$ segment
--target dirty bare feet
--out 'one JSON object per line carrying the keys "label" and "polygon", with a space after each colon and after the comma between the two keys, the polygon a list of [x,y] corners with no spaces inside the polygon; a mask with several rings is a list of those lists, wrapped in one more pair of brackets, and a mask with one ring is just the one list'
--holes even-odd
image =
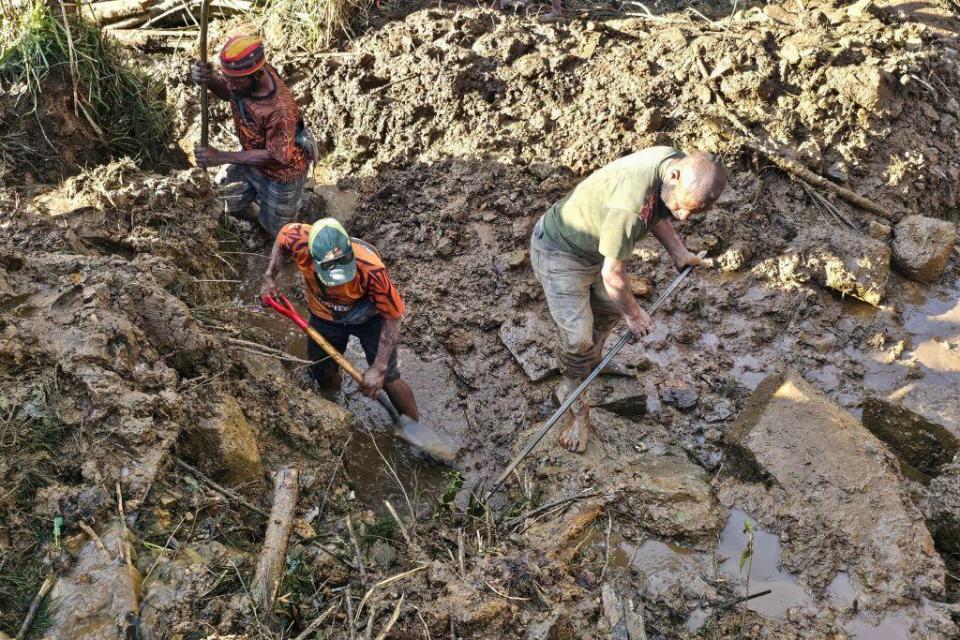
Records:
{"label": "dirty bare feet", "polygon": [[589,434],[591,427],[589,417],[589,410],[576,414],[565,429],[559,435],[558,441],[561,446],[570,451],[576,453],[583,453],[587,447]]}

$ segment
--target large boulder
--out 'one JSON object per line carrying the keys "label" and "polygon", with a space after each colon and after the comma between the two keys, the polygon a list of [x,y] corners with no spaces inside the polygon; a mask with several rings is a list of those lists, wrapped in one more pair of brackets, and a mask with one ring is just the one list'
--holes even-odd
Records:
{"label": "large boulder", "polygon": [[891,245],[893,253],[893,263],[896,269],[908,278],[922,282],[931,283],[937,282],[945,269],[957,238],[957,230],[955,225],[949,222],[918,215],[904,217],[894,228]]}
{"label": "large boulder", "polygon": [[821,225],[807,228],[798,235],[784,255],[764,261],[752,270],[755,275],[784,283],[811,281],[845,295],[849,295],[874,305],[879,305],[885,294],[887,280],[889,275],[890,249],[884,242],[839,228]]}
{"label": "large boulder", "polygon": [[911,500],[895,460],[884,445],[848,413],[805,381],[799,374],[791,372],[769,376],[755,390],[727,436],[733,447],[733,462],[744,474],[774,482],[785,493],[789,515],[785,526],[811,527],[826,539],[833,539],[854,577],[860,603],[876,611],[894,603],[912,602],[921,597],[938,597],[944,592],[944,566],[920,512]]}
{"label": "large boulder", "polygon": [[237,401],[233,396],[225,394],[218,399],[211,399],[212,415],[187,428],[182,443],[183,453],[198,465],[200,469],[227,486],[246,485],[259,488],[263,483],[264,475],[256,434],[248,422]]}

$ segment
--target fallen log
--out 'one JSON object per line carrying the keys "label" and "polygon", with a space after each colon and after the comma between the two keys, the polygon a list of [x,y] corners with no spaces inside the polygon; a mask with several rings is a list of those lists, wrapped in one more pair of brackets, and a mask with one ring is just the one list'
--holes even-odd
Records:
{"label": "fallen log", "polygon": [[131,29],[114,29],[107,27],[104,32],[123,46],[142,49],[147,52],[169,50],[189,50],[194,46],[195,30],[160,30],[135,28]]}
{"label": "fallen log", "polygon": [[267,530],[257,565],[251,588],[252,595],[260,610],[268,614],[272,611],[272,607],[284,570],[287,546],[294,520],[299,488],[299,470],[295,467],[287,467],[277,472],[274,477],[274,499]]}
{"label": "fallen log", "polygon": [[104,0],[104,1],[82,4],[82,13],[89,17],[92,23],[96,25],[103,25],[144,13],[149,8],[155,4],[155,0]]}

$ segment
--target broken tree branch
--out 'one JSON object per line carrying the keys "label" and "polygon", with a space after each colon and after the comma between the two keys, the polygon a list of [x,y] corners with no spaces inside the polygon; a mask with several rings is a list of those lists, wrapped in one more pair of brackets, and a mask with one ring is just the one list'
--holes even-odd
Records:
{"label": "broken tree branch", "polygon": [[339,605],[334,604],[327,609],[299,634],[292,640],[306,640],[312,633],[316,631],[323,622]]}
{"label": "broken tree branch", "polygon": [[30,629],[43,601],[56,582],[56,574],[49,574],[41,586],[31,603],[26,616],[16,637],[16,640],[23,640]]}
{"label": "broken tree branch", "polygon": [[893,214],[870,200],[817,174],[801,164],[784,156],[772,145],[757,138],[732,110],[727,104],[715,82],[715,78],[711,78],[699,54],[696,58],[697,68],[715,99],[720,112],[740,133],[731,135],[744,147],[762,156],[783,171],[809,184],[834,193],[851,204],[887,219],[892,219]]}
{"label": "broken tree branch", "polygon": [[264,541],[258,561],[251,589],[255,601],[261,610],[269,614],[284,571],[287,546],[293,523],[299,491],[299,470],[295,467],[288,467],[276,472],[274,479],[275,491],[273,505]]}
{"label": "broken tree branch", "polygon": [[249,502],[233,491],[222,486],[211,479],[201,472],[178,457],[172,458],[176,464],[222,495],[259,514],[266,518],[270,518],[270,514]]}
{"label": "broken tree branch", "polygon": [[348,514],[345,519],[346,524],[349,535],[355,554],[355,561],[360,574],[361,581],[364,581],[366,576],[363,559],[358,540],[356,536],[350,515]]}
{"label": "broken tree branch", "polygon": [[761,155],[780,169],[812,185],[830,191],[851,204],[889,220],[893,218],[892,212],[884,209],[872,201],[815,173],[796,161],[785,158],[759,141],[741,139],[741,144],[746,148]]}

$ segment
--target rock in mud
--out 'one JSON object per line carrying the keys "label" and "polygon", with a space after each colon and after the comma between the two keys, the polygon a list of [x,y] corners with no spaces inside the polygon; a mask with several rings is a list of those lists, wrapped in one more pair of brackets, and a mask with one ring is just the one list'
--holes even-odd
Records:
{"label": "rock in mud", "polygon": [[615,377],[602,377],[594,383],[595,387],[590,397],[594,398],[591,404],[631,420],[637,420],[647,413],[647,403],[646,390],[637,378],[631,377],[619,376]]}
{"label": "rock in mud", "polygon": [[888,72],[872,64],[863,64],[849,67],[832,67],[827,70],[827,86],[837,92],[842,102],[872,112],[895,116],[901,112],[903,104],[895,89],[896,83]]}
{"label": "rock in mud", "polygon": [[813,281],[820,285],[834,290],[844,295],[850,295],[875,306],[879,305],[885,294],[889,272],[890,250],[886,243],[843,229],[826,226],[816,226],[804,230],[796,237],[788,251],[779,257],[766,260],[753,269],[755,275],[784,283]]}
{"label": "rock in mud", "polygon": [[596,520],[601,510],[601,502],[599,498],[593,498],[579,502],[565,512],[562,517],[549,520],[531,526],[527,531],[527,537],[530,542],[531,546],[551,560],[563,564],[569,564],[579,549],[578,542],[586,530]]}
{"label": "rock in mud", "polygon": [[893,254],[893,264],[899,272],[911,279],[927,283],[934,283],[939,280],[948,262],[957,238],[957,230],[955,225],[949,222],[918,215],[904,217],[894,228],[891,245]]}
{"label": "rock in mud", "polygon": [[653,535],[664,538],[678,538],[693,540],[711,536],[721,529],[724,523],[725,515],[712,491],[709,478],[702,468],[679,455],[670,454],[661,456],[646,454],[634,466],[634,479],[620,489],[616,503],[617,512]]}
{"label": "rock in mud", "polygon": [[924,596],[936,597],[944,591],[944,563],[935,551],[932,537],[906,490],[895,461],[885,446],[857,421],[794,372],[771,375],[756,388],[727,436],[733,445],[733,465],[748,476],[770,479],[782,488],[797,522],[805,522],[839,545],[851,571],[856,576],[859,601],[868,608],[881,609],[892,603],[904,603]]}
{"label": "rock in mud", "polygon": [[119,637],[127,637],[118,634],[118,621],[122,621],[130,614],[137,615],[141,576],[138,570],[128,565],[116,551],[122,546],[133,551],[118,524],[101,536],[105,551],[92,540],[88,540],[79,553],[75,564],[67,574],[59,577],[49,596],[50,624],[43,637],[76,640],[115,640]]}
{"label": "rock in mud", "polygon": [[224,394],[212,407],[213,415],[186,430],[183,442],[185,455],[216,480],[228,486],[235,486],[251,483],[255,486],[263,485],[264,473],[257,441],[257,436],[244,415],[236,399],[232,396]]}
{"label": "rock in mud", "polygon": [[924,511],[939,549],[943,552],[957,558],[960,553],[960,460],[947,465],[941,468],[941,474],[933,480],[927,490],[927,495]]}
{"label": "rock in mud", "polygon": [[935,476],[942,465],[951,462],[960,450],[960,398],[955,388],[911,383],[886,396],[866,398],[863,407],[863,424],[895,451],[896,455],[918,470],[928,475]]}
{"label": "rock in mud", "polygon": [[557,369],[549,344],[556,334],[550,319],[533,311],[503,323],[499,331],[500,339],[532,382],[538,382],[555,373]]}

